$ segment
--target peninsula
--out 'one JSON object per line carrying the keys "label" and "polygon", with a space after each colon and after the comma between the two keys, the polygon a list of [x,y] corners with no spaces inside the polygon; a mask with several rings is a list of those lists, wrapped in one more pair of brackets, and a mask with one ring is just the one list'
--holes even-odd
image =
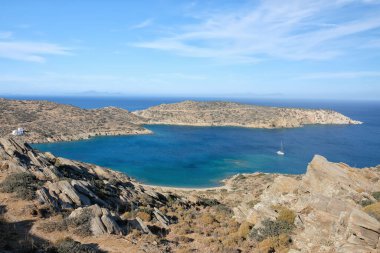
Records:
{"label": "peninsula", "polygon": [[46,101],[0,99],[0,137],[9,137],[13,130],[22,127],[27,131],[22,135],[14,138],[31,143],[66,141],[85,139],[93,136],[151,134],[150,130],[146,129],[143,125],[158,124],[200,126],[230,126],[256,128],[293,128],[311,124],[360,124],[361,122],[353,120],[337,112],[329,110],[316,110],[292,108],[281,108],[249,105],[229,102],[203,102],[187,101],[171,104],[163,104],[140,111],[130,112],[126,110],[114,107],[110,107],[88,110],[69,105],[64,105]]}
{"label": "peninsula", "polygon": [[74,106],[54,103],[48,101],[26,100],[12,100],[0,98],[0,136],[9,136],[12,131],[20,127],[26,130],[25,135],[16,137],[17,139],[21,139],[30,143],[45,142],[67,141],[85,139],[94,136],[144,134],[148,134],[152,132],[141,126],[142,120],[133,114],[123,109],[112,107],[107,107],[99,109],[89,110],[82,109]]}
{"label": "peninsula", "polygon": [[180,103],[168,104],[164,104],[152,107],[145,110],[137,111],[133,113],[146,119],[146,124],[161,124],[178,125],[201,126],[230,126],[254,128],[292,128],[310,124],[360,124],[361,122],[353,120],[337,112],[330,110],[317,110],[293,108],[286,108],[259,106],[236,103],[228,102],[205,102],[185,101]]}

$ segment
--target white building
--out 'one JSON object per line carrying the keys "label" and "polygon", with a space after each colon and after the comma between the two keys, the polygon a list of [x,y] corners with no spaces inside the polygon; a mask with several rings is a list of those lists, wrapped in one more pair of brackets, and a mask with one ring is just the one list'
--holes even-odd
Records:
{"label": "white building", "polygon": [[24,129],[20,127],[16,130],[13,130],[12,133],[12,135],[19,136],[24,134]]}

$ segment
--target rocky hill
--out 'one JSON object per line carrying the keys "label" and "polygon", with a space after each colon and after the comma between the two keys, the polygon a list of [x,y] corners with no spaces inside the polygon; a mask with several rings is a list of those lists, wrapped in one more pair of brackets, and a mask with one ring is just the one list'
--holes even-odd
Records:
{"label": "rocky hill", "polygon": [[48,142],[84,139],[98,135],[115,135],[146,134],[151,132],[141,126],[142,120],[137,116],[125,110],[113,107],[109,107],[91,110],[87,110],[72,106],[45,101],[21,100],[0,99],[0,137],[9,136],[11,132],[19,127],[23,128],[28,131],[21,139],[30,143],[41,142]]}
{"label": "rocky hill", "polygon": [[119,135],[148,134],[152,132],[142,126],[145,124],[160,124],[206,126],[231,126],[261,128],[271,128],[298,127],[308,124],[361,124],[337,112],[325,110],[313,110],[256,106],[225,102],[200,102],[186,101],[175,104],[164,104],[132,113],[126,110],[114,107],[110,107],[88,110],[72,106],[45,101],[27,100],[12,100],[0,98],[0,137],[7,137],[11,136],[12,131],[20,127],[26,130],[25,135],[14,138],[31,143],[78,140],[100,135]]}
{"label": "rocky hill", "polygon": [[299,127],[309,124],[360,124],[361,122],[353,120],[337,112],[329,110],[316,110],[289,108],[266,107],[227,102],[205,102],[183,101],[185,102],[170,104],[164,104],[152,107],[145,110],[137,111],[133,113],[146,119],[148,124],[162,124],[179,125],[202,126],[233,126],[255,128],[288,128]]}
{"label": "rocky hill", "polygon": [[146,186],[140,184],[124,174],[94,165],[56,157],[49,153],[42,153],[12,139],[0,139],[0,252],[227,252],[380,252],[380,168],[354,169],[343,163],[332,163],[316,155],[309,165],[306,174],[297,176],[259,173],[237,175],[225,181],[225,186],[206,190],[181,189]]}

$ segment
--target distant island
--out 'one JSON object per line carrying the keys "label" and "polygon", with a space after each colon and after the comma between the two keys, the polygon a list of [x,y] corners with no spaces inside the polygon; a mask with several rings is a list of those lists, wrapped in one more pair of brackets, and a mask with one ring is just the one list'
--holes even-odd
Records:
{"label": "distant island", "polygon": [[161,124],[178,125],[201,126],[230,126],[254,128],[291,128],[300,127],[310,124],[361,124],[361,122],[353,120],[337,112],[330,110],[318,110],[295,108],[287,108],[260,106],[228,102],[206,102],[184,101],[184,102],[169,104],[164,104],[152,107],[145,110],[132,112],[136,115],[145,119],[147,124]]}
{"label": "distant island", "polygon": [[31,143],[66,141],[85,139],[95,136],[148,134],[152,132],[143,125],[156,124],[200,126],[228,126],[271,129],[278,128],[293,128],[311,124],[360,124],[361,122],[352,119],[337,112],[329,110],[320,110],[259,106],[228,102],[204,102],[186,101],[178,103],[158,105],[147,109],[133,112],[114,107],[87,110],[73,106],[44,101],[0,99],[0,137],[7,137],[16,129],[22,127],[25,131],[24,135],[15,137]]}

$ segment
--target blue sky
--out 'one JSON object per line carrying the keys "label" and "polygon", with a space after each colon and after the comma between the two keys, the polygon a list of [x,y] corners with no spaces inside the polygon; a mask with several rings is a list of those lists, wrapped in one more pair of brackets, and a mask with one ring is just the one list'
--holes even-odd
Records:
{"label": "blue sky", "polygon": [[304,1],[300,0],[278,1],[184,1],[174,0],[130,1],[102,1],[98,0],[68,1],[31,1],[3,0],[0,9],[0,94],[41,95],[56,95],[79,94],[91,91],[95,93],[113,95],[236,97],[375,99],[380,99],[380,1],[376,0],[326,0]]}

